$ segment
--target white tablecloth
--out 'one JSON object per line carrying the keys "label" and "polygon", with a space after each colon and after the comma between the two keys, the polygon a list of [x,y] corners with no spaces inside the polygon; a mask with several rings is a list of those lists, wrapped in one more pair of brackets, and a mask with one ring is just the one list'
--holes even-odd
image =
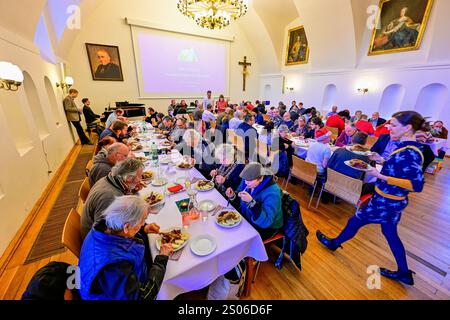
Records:
{"label": "white tablecloth", "polygon": [[[198,290],[207,286],[220,276],[225,274],[238,264],[244,257],[252,257],[260,262],[268,260],[267,254],[261,238],[258,232],[244,219],[240,225],[231,229],[225,229],[215,224],[214,217],[210,216],[207,221],[200,220],[192,223],[187,231],[190,235],[191,239],[200,235],[212,235],[217,242],[217,248],[213,253],[205,257],[196,256],[191,250],[188,243],[178,261],[169,260],[165,277],[157,299],[162,300],[168,300],[173,299],[180,294],[191,291]],[[157,215],[150,214],[146,223],[157,223],[163,231],[172,227],[182,227],[182,218],[175,202],[189,197],[185,191],[177,194],[166,197],[164,207]],[[169,179],[169,183],[175,182],[177,178],[188,177],[192,178],[196,177],[203,178],[201,174],[195,169],[185,170],[173,168],[174,171],[163,174]],[[227,201],[216,189],[206,192],[198,192],[197,197],[198,202],[208,199],[213,200],[220,205],[227,206]],[[156,235],[149,235],[152,256],[155,257],[158,253],[156,246]],[[167,185],[163,187],[154,187],[150,186],[141,191],[142,195],[148,194],[152,191],[164,192]],[[179,153],[175,151],[173,157],[180,157]],[[155,168],[147,167],[151,171],[155,171]],[[169,166],[161,166],[165,170]],[[136,154],[140,156],[144,154]]]}
{"label": "white tablecloth", "polygon": [[438,155],[440,149],[448,150],[447,149],[447,140],[443,139],[435,138],[434,137],[435,141],[431,143],[425,143],[429,145],[436,156]]}

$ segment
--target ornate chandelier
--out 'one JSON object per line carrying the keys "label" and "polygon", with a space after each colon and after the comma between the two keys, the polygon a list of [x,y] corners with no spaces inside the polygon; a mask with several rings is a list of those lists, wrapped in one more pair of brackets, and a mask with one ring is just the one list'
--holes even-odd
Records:
{"label": "ornate chandelier", "polygon": [[248,0],[178,0],[177,6],[181,13],[195,20],[198,25],[204,28],[215,29],[215,28],[220,29],[230,25],[231,20],[235,20],[245,15],[248,9]]}

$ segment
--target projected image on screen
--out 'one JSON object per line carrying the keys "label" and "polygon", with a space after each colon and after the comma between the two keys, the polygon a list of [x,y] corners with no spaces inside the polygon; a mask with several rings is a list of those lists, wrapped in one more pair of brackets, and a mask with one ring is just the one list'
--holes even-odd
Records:
{"label": "projected image on screen", "polygon": [[144,95],[155,96],[177,95],[181,97],[204,94],[208,89],[216,93],[227,93],[228,48],[226,43],[196,40],[147,33],[138,33],[137,38],[138,49],[140,57],[142,77],[141,82],[141,89]]}

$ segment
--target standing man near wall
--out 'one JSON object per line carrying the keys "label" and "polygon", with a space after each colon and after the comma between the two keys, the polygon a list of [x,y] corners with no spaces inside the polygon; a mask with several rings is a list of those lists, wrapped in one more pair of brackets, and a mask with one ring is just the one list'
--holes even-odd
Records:
{"label": "standing man near wall", "polygon": [[70,89],[69,94],[63,101],[64,109],[66,113],[67,120],[73,124],[76,129],[82,145],[88,144],[92,145],[89,139],[85,134],[83,129],[81,125],[81,115],[82,111],[77,107],[74,100],[78,95],[78,91],[75,89]]}

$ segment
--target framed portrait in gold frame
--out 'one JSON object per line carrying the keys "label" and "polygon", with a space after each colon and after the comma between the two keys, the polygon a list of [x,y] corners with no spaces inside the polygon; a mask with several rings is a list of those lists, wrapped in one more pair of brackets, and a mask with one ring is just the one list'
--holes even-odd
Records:
{"label": "framed portrait in gold frame", "polygon": [[89,60],[90,68],[93,80],[98,81],[124,81],[123,76],[122,67],[120,58],[119,49],[117,46],[109,45],[86,43],[86,47]]}
{"label": "framed portrait in gold frame", "polygon": [[304,26],[299,26],[299,27],[291,29],[288,32],[287,50],[286,53],[285,65],[307,64],[309,59],[309,47]]}
{"label": "framed portrait in gold frame", "polygon": [[380,0],[379,7],[379,12],[373,32],[370,44],[368,55],[375,55],[406,51],[419,50],[433,4],[433,0]]}

